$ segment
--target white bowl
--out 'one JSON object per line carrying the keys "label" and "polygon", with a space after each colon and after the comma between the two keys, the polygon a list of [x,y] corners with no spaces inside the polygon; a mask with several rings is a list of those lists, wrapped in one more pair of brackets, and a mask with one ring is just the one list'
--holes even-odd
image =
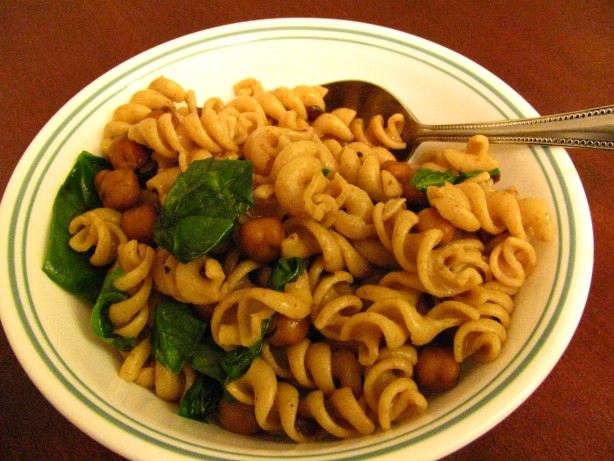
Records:
{"label": "white bowl", "polygon": [[117,359],[89,330],[89,308],[54,285],[41,270],[48,234],[52,200],[81,150],[98,152],[102,129],[115,107],[162,73],[202,96],[230,97],[232,84],[249,76],[259,79],[266,88],[321,83],[344,79],[362,79],[377,82],[397,95],[425,122],[467,122],[537,115],[534,109],[507,85],[475,63],[443,47],[405,33],[361,23],[316,19],[282,19],[233,24],[185,36],[138,55],[94,81],[66,104],[41,131],[24,154],[6,190],[1,209],[0,272],[2,322],[13,349],[34,383],[59,411],[89,435],[127,458],[155,460],[203,459],[407,459],[432,459],[446,455],[482,435],[519,406],[541,383],[563,353],[579,321],[589,288],[593,252],[591,220],[584,192],[573,165],[563,148],[492,146],[492,152],[500,160],[503,185],[517,185],[523,196],[540,196],[552,209],[556,230],[555,242],[538,246],[538,266],[516,298],[517,304],[502,355],[492,363],[472,367],[457,387],[431,401],[427,413],[392,430],[359,439],[299,445],[288,442],[240,436],[177,416],[175,407],[159,400],[149,391],[119,379]]}

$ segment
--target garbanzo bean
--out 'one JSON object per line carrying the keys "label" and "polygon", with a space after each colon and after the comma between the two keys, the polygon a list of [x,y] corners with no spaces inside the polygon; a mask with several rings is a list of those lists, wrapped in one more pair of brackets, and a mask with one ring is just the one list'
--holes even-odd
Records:
{"label": "garbanzo bean", "polygon": [[220,402],[218,409],[218,416],[220,425],[228,431],[244,435],[251,435],[256,434],[262,430],[256,420],[253,405],[248,405],[241,402],[230,402],[224,398]]}
{"label": "garbanzo bean", "polygon": [[443,218],[436,208],[428,207],[418,212],[419,221],[416,226],[416,230],[419,232],[423,232],[427,230],[436,228],[441,230],[444,233],[440,244],[444,245],[450,242],[454,237],[456,229],[447,219]]}
{"label": "garbanzo bean", "polygon": [[126,136],[117,140],[112,144],[109,155],[109,159],[114,169],[129,168],[134,170],[140,168],[146,164],[149,158],[149,152],[145,146],[129,139]]}
{"label": "garbanzo bean", "polygon": [[122,218],[121,226],[126,235],[129,239],[135,239],[141,242],[152,244],[154,240],[153,237],[153,227],[158,215],[158,213],[154,205],[150,203],[144,203],[142,204],[128,209],[123,213]]}
{"label": "garbanzo bean", "polygon": [[281,250],[281,243],[284,237],[284,232],[282,223],[280,219],[275,217],[262,217],[247,220],[241,227],[240,232],[240,245],[242,249],[252,260],[262,263],[268,263],[278,258]]}
{"label": "garbanzo bean", "polygon": [[116,170],[102,170],[96,174],[94,180],[95,186],[104,207],[113,208],[119,210],[123,210],[134,206],[140,198],[140,187],[138,179],[134,171],[128,168],[123,168]]}
{"label": "garbanzo bean", "polygon": [[272,321],[271,328],[274,332],[269,338],[270,345],[271,344],[278,347],[295,345],[302,341],[306,337],[309,330],[310,323],[308,318],[298,319],[293,319],[279,313]]}
{"label": "garbanzo bean", "polygon": [[418,357],[418,361],[415,367],[415,379],[420,388],[424,390],[439,391],[450,389],[455,386],[458,381],[460,374],[460,365],[455,361],[452,348],[443,346],[427,346],[419,350]]}
{"label": "garbanzo bean", "polygon": [[407,162],[393,161],[387,161],[382,165],[382,169],[389,172],[402,184],[410,180],[413,175],[413,168]]}

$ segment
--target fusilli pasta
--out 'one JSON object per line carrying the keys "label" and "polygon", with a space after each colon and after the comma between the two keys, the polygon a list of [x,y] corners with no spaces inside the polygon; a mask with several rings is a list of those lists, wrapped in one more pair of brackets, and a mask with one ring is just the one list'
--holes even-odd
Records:
{"label": "fusilli pasta", "polygon": [[[155,313],[157,300],[167,297],[188,306],[197,322],[204,322],[213,344],[202,340],[199,346],[224,354],[249,350],[255,353],[241,374],[220,381],[227,394],[248,407],[261,430],[302,442],[326,437],[348,438],[384,430],[428,410],[425,384],[413,375],[421,348],[434,344],[444,347],[458,363],[470,359],[489,361],[496,359],[505,343],[514,308],[514,296],[539,262],[533,241],[554,239],[553,224],[544,201],[536,198],[520,198],[516,189],[497,190],[499,162],[490,154],[487,137],[471,137],[464,150],[448,149],[426,153],[411,167],[397,162],[392,150],[405,148],[401,133],[405,122],[400,114],[363,120],[349,107],[327,112],[324,87],[303,85],[266,91],[256,79],[246,79],[234,85],[235,97],[227,102],[213,96],[199,105],[195,93],[162,76],[116,109],[105,128],[101,148],[105,157],[117,141],[125,138],[146,148],[156,170],[141,182],[140,200],[163,210],[177,180],[199,160],[244,160],[252,163],[253,208],[235,223],[236,228],[263,217],[277,219],[283,238],[271,244],[281,259],[252,258],[238,231],[205,254],[187,261],[161,245],[136,241],[124,229],[128,211],[100,208],[87,211],[69,223],[70,247],[79,252],[91,252],[91,264],[122,269],[113,287],[126,295],[124,300],[110,303],[108,314],[115,335],[136,340],[132,350],[122,353],[121,377],[151,389],[163,400],[180,401],[207,371],[205,366],[190,355],[173,373],[160,355]],[[278,261],[302,260],[298,273],[279,288],[270,284]],[[421,187],[411,179],[419,170],[449,174],[439,183]],[[418,211],[426,205],[442,226],[430,223]],[[286,327],[292,330],[280,340],[277,334]],[[207,229],[193,229],[200,239]],[[205,208],[212,203],[192,204]]]}

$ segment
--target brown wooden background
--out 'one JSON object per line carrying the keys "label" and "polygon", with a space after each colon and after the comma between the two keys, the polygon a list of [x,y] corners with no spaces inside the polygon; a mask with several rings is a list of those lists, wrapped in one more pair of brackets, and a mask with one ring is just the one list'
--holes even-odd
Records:
{"label": "brown wooden background", "polygon": [[[502,78],[543,114],[562,112],[614,103],[614,2],[610,0],[409,1],[333,0],[326,1],[242,0],[204,1],[165,0],[31,1],[0,1],[0,196],[4,193],[10,175],[30,141],[56,111],[84,86],[117,64],[153,46],[188,33],[233,22],[274,17],[325,17],[368,22],[412,33],[462,53]],[[614,459],[613,338],[614,291],[612,287],[612,271],[614,231],[612,180],[614,152],[569,150],[584,184],[591,208],[595,237],[595,264],[591,291],[580,326],[561,360],[543,384],[517,411],[485,435],[446,459],[453,460],[573,460]],[[0,336],[0,460],[117,460],[121,459],[71,425],[39,394],[18,363],[1,331]]]}

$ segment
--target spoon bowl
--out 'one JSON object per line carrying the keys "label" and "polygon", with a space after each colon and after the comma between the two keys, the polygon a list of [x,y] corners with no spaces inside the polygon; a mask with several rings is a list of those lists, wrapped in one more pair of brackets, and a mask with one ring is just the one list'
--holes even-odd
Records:
{"label": "spoon bowl", "polygon": [[473,135],[481,134],[488,137],[490,143],[543,145],[614,150],[614,105],[552,115],[532,118],[473,123],[445,124],[424,124],[392,94],[378,85],[369,82],[354,80],[334,82],[322,85],[329,90],[324,99],[327,111],[342,107],[346,107],[356,110],[357,116],[367,121],[373,116],[380,114],[386,120],[394,114],[401,113],[405,120],[401,136],[408,146],[404,149],[393,152],[401,160],[407,160],[421,143],[428,141],[451,142],[465,142]]}

